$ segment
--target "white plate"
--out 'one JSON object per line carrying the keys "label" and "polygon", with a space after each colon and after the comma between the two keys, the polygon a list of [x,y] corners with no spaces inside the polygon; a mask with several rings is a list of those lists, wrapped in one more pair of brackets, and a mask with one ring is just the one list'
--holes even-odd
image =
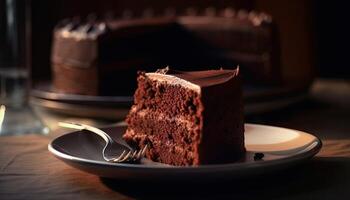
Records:
{"label": "white plate", "polygon": [[[175,180],[179,181],[192,180],[200,181],[204,179],[210,180],[244,178],[260,174],[271,173],[290,167],[307,160],[319,152],[322,145],[321,141],[316,137],[310,134],[303,132],[289,129],[270,126],[251,124],[245,124],[245,141],[247,152],[245,158],[238,162],[234,163],[224,164],[206,165],[191,167],[177,167],[165,165],[144,159],[141,164],[125,164],[109,163],[104,161],[101,154],[104,142],[99,137],[91,133],[84,131],[77,131],[58,137],[49,144],[48,149],[52,153],[58,158],[68,164],[78,169],[103,177],[133,180],[141,180],[145,181],[150,180]],[[121,137],[125,130],[126,126],[116,126],[103,129],[116,140],[121,141]],[[257,152],[266,154],[263,159],[255,161],[253,156]]]}

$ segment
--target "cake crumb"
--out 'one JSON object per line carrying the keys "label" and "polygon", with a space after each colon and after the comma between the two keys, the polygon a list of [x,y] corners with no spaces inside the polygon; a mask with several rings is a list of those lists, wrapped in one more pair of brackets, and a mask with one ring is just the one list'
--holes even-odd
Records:
{"label": "cake crumb", "polygon": [[262,153],[255,153],[254,156],[254,161],[258,161],[263,159],[265,155]]}

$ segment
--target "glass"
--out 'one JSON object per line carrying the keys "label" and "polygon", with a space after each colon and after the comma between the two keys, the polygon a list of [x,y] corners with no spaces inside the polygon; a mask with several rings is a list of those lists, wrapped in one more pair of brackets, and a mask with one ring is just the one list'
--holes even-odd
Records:
{"label": "glass", "polygon": [[29,63],[27,58],[29,46],[28,45],[28,32],[30,24],[30,12],[30,0],[6,0],[4,1],[0,1],[0,135],[9,135],[31,133],[42,133],[44,129],[41,123],[32,111],[27,102],[29,79]]}

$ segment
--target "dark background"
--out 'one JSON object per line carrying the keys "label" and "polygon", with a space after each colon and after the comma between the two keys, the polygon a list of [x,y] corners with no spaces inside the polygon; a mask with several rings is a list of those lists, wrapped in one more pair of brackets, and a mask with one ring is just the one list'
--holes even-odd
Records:
{"label": "dark background", "polygon": [[316,61],[316,65],[319,70],[319,74],[323,77],[350,78],[350,70],[349,61],[346,59],[349,58],[349,29],[347,26],[349,18],[349,9],[346,5],[346,1],[335,0],[337,1],[314,1],[314,6],[315,12],[314,16],[315,20],[315,36],[316,42],[315,47]]}
{"label": "dark background", "polygon": [[[133,12],[133,16],[141,15],[143,10],[148,9],[153,9],[155,14],[163,14],[165,9],[172,8],[176,9],[177,13],[185,13],[186,9],[191,8],[199,10],[203,10],[208,7],[213,7],[217,9],[229,7],[240,9],[264,11],[272,15],[279,28],[281,41],[281,54],[282,66],[285,78],[291,81],[297,81],[300,79],[311,79],[316,76],[328,78],[337,78],[350,79],[350,72],[347,59],[349,53],[347,49],[349,32],[347,26],[349,17],[348,14],[348,9],[345,2],[340,0],[332,1],[300,0],[289,1],[267,0],[207,0],[197,1],[175,0],[162,1],[158,0],[109,0],[99,1],[91,0],[87,1],[79,0],[27,0],[31,5],[32,31],[32,35],[29,64],[33,67],[33,78],[50,78],[50,57],[52,30],[55,24],[60,20],[67,17],[79,16],[85,16],[91,13],[102,15],[108,12],[113,12],[116,17],[121,16],[124,10],[128,10]],[[2,57],[8,53],[6,45],[4,41],[4,37],[0,37],[0,49]],[[4,11],[5,0],[0,0],[0,10]],[[3,34],[4,27],[4,23],[0,20],[0,33]],[[5,19],[4,12],[0,12],[0,19]],[[4,59],[0,57],[2,63]]]}
{"label": "dark background", "polygon": [[[78,16],[86,16],[93,13],[99,16],[103,16],[107,13],[113,13],[114,17],[118,18],[122,16],[124,11],[125,12],[131,11],[133,17],[141,16],[143,11],[147,9],[152,9],[155,15],[162,15],[166,9],[175,9],[177,14],[184,14],[188,8],[193,8],[197,10],[203,10],[208,7],[223,8],[228,7],[252,9],[252,1],[234,0],[221,0],[217,1],[209,0],[197,1],[175,0],[164,1],[156,0],[106,0],[102,1],[88,0],[90,1],[76,0],[72,1],[68,0],[53,0],[49,1],[41,0],[32,0],[32,18],[33,36],[32,55],[33,77],[34,79],[46,77],[51,75],[50,70],[50,50],[52,34],[52,30],[59,20],[66,18]],[[47,67],[40,67],[42,66],[49,66]]]}
{"label": "dark background", "polygon": [[[165,8],[175,8],[178,13],[185,12],[186,8],[195,8],[199,10],[209,7],[214,7],[218,9],[228,7],[251,10],[266,11],[271,15],[281,28],[280,32],[287,36],[281,37],[282,53],[282,64],[288,68],[286,74],[293,74],[293,70],[305,70],[305,73],[323,77],[346,78],[350,78],[349,67],[346,58],[348,53],[347,48],[349,31],[346,27],[348,18],[347,7],[343,1],[338,0],[334,1],[298,0],[290,2],[283,2],[276,0],[219,0],[215,1],[211,0],[194,1],[178,0],[161,1],[157,0],[145,1],[147,0],[127,0],[84,1],[54,0],[49,1],[43,0],[32,0],[33,33],[33,65],[46,67],[36,67],[38,75],[44,74],[48,75],[49,56],[50,50],[51,32],[54,25],[62,18],[80,15],[85,16],[91,13],[96,13],[101,15],[107,12],[114,12],[114,15],[119,16],[126,10],[132,10],[134,16],[142,14],[142,10],[152,8],[156,14],[163,13]],[[303,67],[290,66],[299,64]],[[314,71],[309,72],[311,66]]]}

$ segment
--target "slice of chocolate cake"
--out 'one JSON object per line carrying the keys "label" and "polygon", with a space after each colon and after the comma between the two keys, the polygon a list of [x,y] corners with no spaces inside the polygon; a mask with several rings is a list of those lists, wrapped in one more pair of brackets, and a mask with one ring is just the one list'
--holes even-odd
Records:
{"label": "slice of chocolate cake", "polygon": [[234,161],[240,158],[245,151],[244,142],[244,130],[242,96],[240,81],[238,75],[239,69],[233,70],[218,70],[183,72],[173,71],[166,68],[153,73],[140,73],[138,77],[138,87],[134,96],[134,103],[126,119],[128,126],[127,130],[123,137],[131,145],[141,148],[148,144],[148,149],[146,155],[151,160],[163,163],[180,166],[187,165],[196,165],[216,163],[225,163]]}

